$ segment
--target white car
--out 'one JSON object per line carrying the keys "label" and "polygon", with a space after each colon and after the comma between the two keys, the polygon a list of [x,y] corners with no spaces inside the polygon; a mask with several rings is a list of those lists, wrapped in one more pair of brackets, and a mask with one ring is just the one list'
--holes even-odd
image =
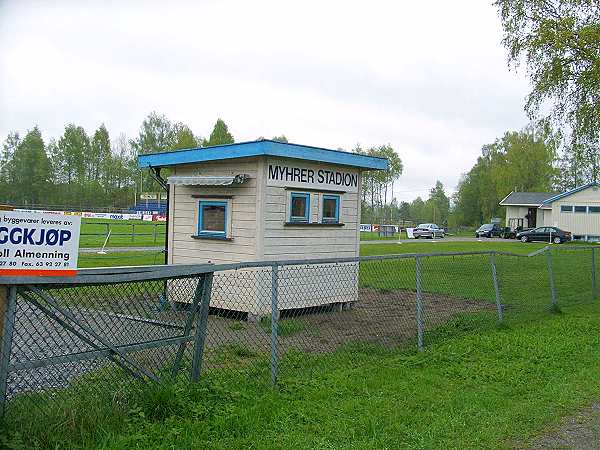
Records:
{"label": "white car", "polygon": [[413,235],[416,240],[422,237],[428,238],[432,239],[437,237],[444,238],[445,234],[444,229],[439,227],[435,224],[430,223],[420,224],[413,230]]}

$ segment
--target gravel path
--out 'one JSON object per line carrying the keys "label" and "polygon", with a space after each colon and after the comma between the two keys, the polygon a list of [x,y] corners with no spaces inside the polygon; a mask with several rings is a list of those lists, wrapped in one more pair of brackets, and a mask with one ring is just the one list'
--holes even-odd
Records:
{"label": "gravel path", "polygon": [[585,450],[600,449],[600,404],[595,403],[573,416],[563,419],[561,423],[557,429],[543,434],[534,439],[529,445],[522,447],[534,450],[557,449],[564,449]]}

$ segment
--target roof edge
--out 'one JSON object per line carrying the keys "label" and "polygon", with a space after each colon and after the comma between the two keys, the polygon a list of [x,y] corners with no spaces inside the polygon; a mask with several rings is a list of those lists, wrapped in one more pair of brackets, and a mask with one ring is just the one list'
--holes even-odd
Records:
{"label": "roof edge", "polygon": [[546,205],[552,203],[557,200],[571,195],[594,186],[596,187],[600,187],[600,183],[596,182],[591,182],[584,185],[575,188],[570,190],[556,195],[542,202],[542,205]]}
{"label": "roof edge", "polygon": [[260,140],[215,146],[184,149],[173,151],[138,155],[138,164],[139,168],[162,167],[248,157],[269,156],[282,157],[335,164],[374,170],[385,170],[390,166],[387,158],[373,156],[298,144],[286,143],[270,140]]}

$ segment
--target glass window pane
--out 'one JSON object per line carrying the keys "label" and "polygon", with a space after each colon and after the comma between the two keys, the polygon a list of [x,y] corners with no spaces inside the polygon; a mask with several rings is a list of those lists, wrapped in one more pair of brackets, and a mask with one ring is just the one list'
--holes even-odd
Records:
{"label": "glass window pane", "polygon": [[585,206],[574,206],[575,212],[584,213],[587,211],[587,207]]}
{"label": "glass window pane", "polygon": [[572,209],[573,207],[569,205],[561,205],[561,212],[572,212]]}
{"label": "glass window pane", "polygon": [[337,199],[333,198],[324,198],[323,203],[323,218],[326,219],[336,219],[337,217]]}
{"label": "glass window pane", "polygon": [[303,196],[292,196],[291,213],[292,217],[298,217],[304,218],[308,215],[306,209],[307,205],[306,203],[307,198]]}
{"label": "glass window pane", "polygon": [[225,206],[221,205],[204,205],[202,209],[202,231],[225,232],[225,223],[226,219],[225,214]]}
{"label": "glass window pane", "polygon": [[600,206],[590,206],[589,208],[589,212],[592,213],[600,213]]}

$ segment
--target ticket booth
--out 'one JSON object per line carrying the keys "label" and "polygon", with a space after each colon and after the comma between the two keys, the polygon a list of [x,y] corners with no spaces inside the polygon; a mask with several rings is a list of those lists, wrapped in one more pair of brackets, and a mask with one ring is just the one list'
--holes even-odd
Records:
{"label": "ticket booth", "polygon": [[[322,148],[264,140],[234,144],[143,155],[139,155],[139,167],[152,169],[159,174],[161,168],[170,168],[167,180],[169,197],[167,234],[168,264],[221,263],[355,257],[359,255],[361,172],[367,170],[385,170],[388,165],[387,159]],[[285,270],[280,272],[280,309],[316,306],[327,303],[346,303],[356,300],[358,285],[358,268],[353,269],[344,271],[344,276],[324,279],[320,291],[315,290],[317,273],[306,272],[312,283],[286,282],[304,270],[311,271],[312,267],[296,267],[286,275]],[[212,306],[260,315],[270,310],[269,301],[265,298],[269,291],[263,284],[268,281],[263,269],[246,269],[240,283],[231,282],[233,275],[214,276]],[[173,289],[169,293],[171,300],[188,301],[185,294]]]}

